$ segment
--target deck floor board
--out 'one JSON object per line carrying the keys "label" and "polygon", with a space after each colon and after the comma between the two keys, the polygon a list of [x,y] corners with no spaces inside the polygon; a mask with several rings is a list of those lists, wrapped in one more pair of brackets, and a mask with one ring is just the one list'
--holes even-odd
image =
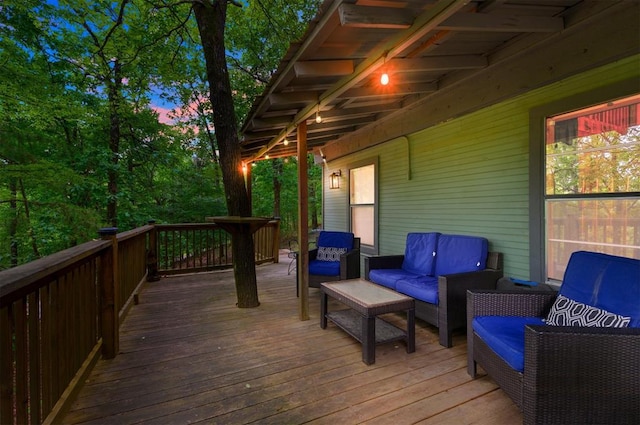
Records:
{"label": "deck floor board", "polygon": [[[310,320],[299,321],[294,275],[288,275],[286,255],[280,263],[259,265],[257,271],[260,307],[238,310],[232,271],[167,277],[146,285],[140,295],[140,303],[132,308],[121,327],[120,353],[115,359],[99,361],[64,419],[64,424],[244,424],[253,423],[276,424],[390,424],[416,423],[433,424],[521,424],[522,416],[518,409],[490,378],[471,379],[466,372],[466,340],[463,334],[454,335],[454,348],[446,349],[438,344],[437,328],[416,320],[416,352],[407,355],[403,341],[376,346],[376,363],[367,367],[362,361],[360,344],[332,323],[324,330],[319,327],[319,291],[310,288]],[[384,318],[402,327],[405,318],[391,313]],[[331,299],[329,310],[343,307]]]}

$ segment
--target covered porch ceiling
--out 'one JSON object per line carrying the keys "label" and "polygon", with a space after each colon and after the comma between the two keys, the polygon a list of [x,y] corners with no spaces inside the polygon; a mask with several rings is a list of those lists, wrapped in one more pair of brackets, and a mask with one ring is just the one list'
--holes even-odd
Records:
{"label": "covered porch ceiling", "polygon": [[[257,98],[241,130],[242,159],[247,162],[276,157],[297,155],[297,127],[303,121],[307,121],[307,150],[318,152],[322,147],[363,129],[381,119],[399,113],[417,102],[424,102],[444,87],[472,78],[478,72],[515,54],[523,54],[523,44],[532,48],[541,41],[562,31],[576,14],[588,13],[589,2],[578,0],[325,0],[302,39],[291,46],[262,95]],[[380,78],[384,71],[391,77],[388,85],[381,85]],[[318,113],[322,122],[315,121]],[[517,43],[518,49],[509,48]]]}

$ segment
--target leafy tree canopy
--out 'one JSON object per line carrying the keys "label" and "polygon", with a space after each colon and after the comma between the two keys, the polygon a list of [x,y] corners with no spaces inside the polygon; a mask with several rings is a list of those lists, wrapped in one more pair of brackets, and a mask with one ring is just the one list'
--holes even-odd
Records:
{"label": "leafy tree canopy", "polygon": [[[120,230],[128,230],[153,219],[162,222],[200,222],[206,216],[226,213],[215,128],[212,123],[205,66],[190,3],[153,0],[90,1],[86,0],[5,0],[0,7],[0,242],[0,269],[14,266],[95,238],[97,229],[117,223]],[[237,120],[243,121],[256,95],[261,93],[291,43],[299,38],[317,9],[318,1],[259,0],[243,3],[243,8],[230,7],[226,31],[226,49]],[[283,227],[295,228],[296,191],[294,161],[290,161],[282,175],[282,195]],[[264,164],[253,173],[260,194],[254,214],[274,216],[274,205],[263,205],[262,199],[273,199],[273,177],[270,185],[260,172]]]}

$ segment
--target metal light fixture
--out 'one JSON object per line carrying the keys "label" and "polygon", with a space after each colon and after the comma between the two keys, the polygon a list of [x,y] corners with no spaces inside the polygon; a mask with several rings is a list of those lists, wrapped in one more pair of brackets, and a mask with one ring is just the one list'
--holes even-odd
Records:
{"label": "metal light fixture", "polygon": [[340,184],[341,170],[332,173],[329,177],[329,188],[332,189],[338,189],[340,188]]}

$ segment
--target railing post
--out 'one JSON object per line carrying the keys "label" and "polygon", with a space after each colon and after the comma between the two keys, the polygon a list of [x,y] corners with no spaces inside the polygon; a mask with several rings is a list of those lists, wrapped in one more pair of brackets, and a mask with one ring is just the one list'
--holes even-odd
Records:
{"label": "railing post", "polygon": [[102,349],[103,356],[108,359],[114,358],[117,354],[119,349],[119,315],[117,303],[118,279],[118,255],[117,228],[113,227],[100,229],[98,233],[103,240],[112,240],[112,247],[107,254],[102,256],[101,261],[102,265],[101,282],[101,313],[102,335],[103,344]]}
{"label": "railing post", "polygon": [[279,256],[280,234],[280,217],[274,217],[275,223],[272,240],[273,240],[273,253],[274,263],[279,263]]}
{"label": "railing post", "polygon": [[155,225],[155,220],[149,220],[148,224],[154,227],[149,234],[149,244],[147,256],[147,282],[154,282],[160,280],[160,277],[158,273],[158,256],[157,249],[158,231]]}

